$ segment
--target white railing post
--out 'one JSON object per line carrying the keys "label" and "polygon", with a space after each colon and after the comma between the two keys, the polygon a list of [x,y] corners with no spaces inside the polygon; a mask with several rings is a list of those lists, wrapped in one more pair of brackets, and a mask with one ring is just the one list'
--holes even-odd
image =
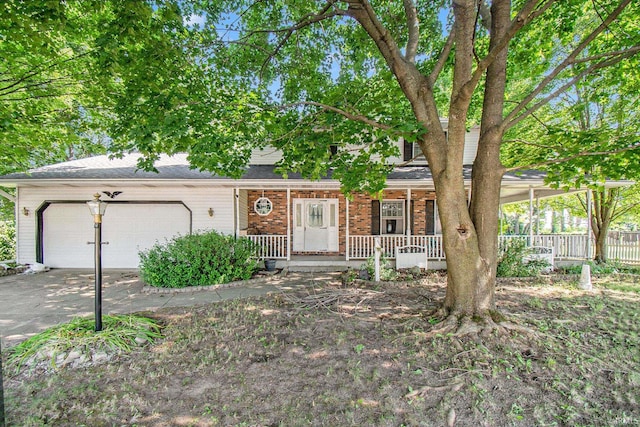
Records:
{"label": "white railing post", "polygon": [[380,281],[380,257],[382,249],[381,245],[380,244],[380,238],[376,236],[375,241],[375,246],[374,263],[375,277],[375,281],[378,282]]}

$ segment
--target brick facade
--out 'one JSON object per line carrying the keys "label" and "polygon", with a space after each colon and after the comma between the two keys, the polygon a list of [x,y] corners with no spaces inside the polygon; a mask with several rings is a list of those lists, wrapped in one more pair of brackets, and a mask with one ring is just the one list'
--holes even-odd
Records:
{"label": "brick facade", "polygon": [[[286,205],[287,197],[285,190],[248,190],[248,234],[270,234],[285,235],[287,231],[287,209]],[[332,253],[336,255],[345,255],[346,249],[346,199],[341,192],[333,190],[291,190],[291,200],[296,199],[338,199],[339,253]],[[372,207],[372,198],[368,195],[359,193],[353,196],[353,200],[349,202],[349,235],[371,235]],[[413,221],[411,233],[415,235],[425,234],[426,212],[426,200],[435,200],[435,193],[422,190],[412,190],[411,197],[413,204]],[[254,209],[255,200],[263,196],[269,198],[273,205],[273,210],[269,215],[263,216],[258,215]],[[404,190],[384,190],[383,200],[407,200],[407,192]],[[291,206],[291,230],[293,230],[293,206]]]}

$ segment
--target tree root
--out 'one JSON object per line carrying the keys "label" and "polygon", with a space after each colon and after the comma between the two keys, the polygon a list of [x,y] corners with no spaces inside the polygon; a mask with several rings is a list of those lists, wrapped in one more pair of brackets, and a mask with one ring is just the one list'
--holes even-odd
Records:
{"label": "tree root", "polygon": [[484,314],[472,316],[453,312],[446,315],[442,314],[447,312],[442,308],[433,313],[435,316],[443,318],[443,321],[435,326],[431,331],[427,333],[427,337],[434,337],[440,335],[444,335],[456,337],[462,337],[466,336],[487,338],[490,336],[502,336],[517,333],[527,337],[534,338],[538,336],[537,332],[529,328],[507,319],[499,313],[495,312],[488,312]]}

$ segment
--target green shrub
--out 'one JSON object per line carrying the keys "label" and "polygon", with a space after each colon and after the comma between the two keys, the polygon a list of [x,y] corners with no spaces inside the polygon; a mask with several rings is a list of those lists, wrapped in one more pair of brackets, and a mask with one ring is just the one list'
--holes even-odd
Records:
{"label": "green shrub", "polygon": [[543,270],[549,267],[549,263],[544,260],[536,259],[527,260],[527,256],[532,254],[531,248],[527,244],[525,240],[521,239],[511,239],[499,249],[501,254],[498,261],[497,272],[497,277],[529,277],[538,275]]}
{"label": "green shrub", "polygon": [[9,357],[7,361],[11,370],[19,371],[25,362],[36,359],[48,360],[48,364],[54,366],[57,355],[78,351],[87,356],[91,361],[91,351],[131,352],[135,348],[144,343],[153,343],[161,337],[160,326],[156,321],[146,317],[132,314],[133,315],[106,315],[102,316],[103,324],[103,331],[95,332],[95,317],[77,317],[66,323],[61,323],[35,335],[8,350]]}
{"label": "green shrub", "polygon": [[640,274],[640,268],[637,266],[625,265],[615,261],[609,261],[605,263],[597,263],[594,261],[587,261],[589,262],[584,262],[574,265],[562,267],[561,272],[568,274],[580,274],[582,270],[582,265],[586,264],[590,265],[590,270],[592,274],[612,274],[617,273]]}
{"label": "green shrub", "polygon": [[[392,268],[391,267],[390,263],[386,257],[382,256],[380,258],[380,281],[394,281],[397,277],[397,271]],[[375,279],[375,257],[371,255],[367,260],[365,264],[361,268],[362,270],[366,270],[371,281]]]}
{"label": "green shrub", "polygon": [[15,229],[14,225],[9,223],[0,221],[0,261],[5,260],[11,260],[15,258],[15,248],[16,244],[15,235]]}
{"label": "green shrub", "polygon": [[212,231],[173,238],[164,244],[157,244],[145,251],[140,252],[140,271],[143,281],[152,286],[170,288],[181,288],[191,286],[205,286],[249,279],[256,270],[258,261],[256,257],[257,247],[253,242],[245,238],[238,239]]}

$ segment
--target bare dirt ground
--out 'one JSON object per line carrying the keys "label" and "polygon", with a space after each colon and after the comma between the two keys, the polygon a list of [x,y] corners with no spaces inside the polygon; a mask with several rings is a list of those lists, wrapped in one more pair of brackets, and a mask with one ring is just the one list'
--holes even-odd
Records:
{"label": "bare dirt ground", "polygon": [[510,319],[534,332],[477,338],[432,335],[439,319],[428,316],[445,294],[441,279],[425,283],[343,285],[338,281],[326,281],[301,291],[195,307],[166,309],[149,315],[163,322],[164,340],[99,366],[32,375],[5,373],[5,396],[8,425],[36,425],[243,426],[547,426],[554,425],[589,426],[640,426],[640,285],[618,278],[594,281],[594,292],[580,291],[573,282],[534,283],[514,283],[500,286],[497,293],[500,310]]}

